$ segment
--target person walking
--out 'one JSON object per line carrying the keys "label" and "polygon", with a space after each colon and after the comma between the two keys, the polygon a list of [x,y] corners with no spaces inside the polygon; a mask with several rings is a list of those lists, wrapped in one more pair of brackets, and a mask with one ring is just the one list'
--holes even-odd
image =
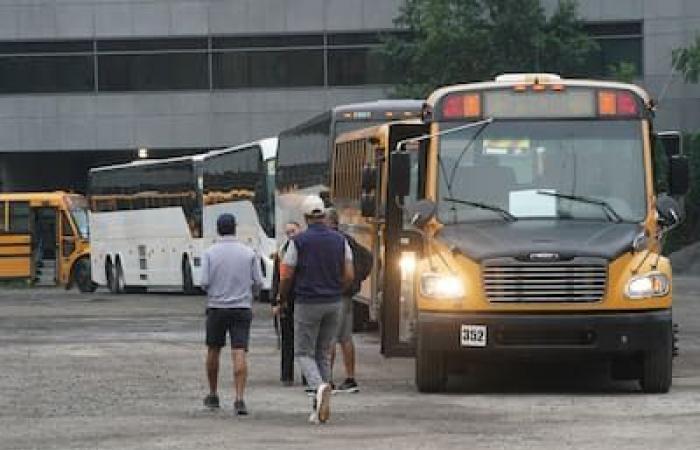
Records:
{"label": "person walking", "polygon": [[206,370],[210,392],[204,399],[204,405],[209,408],[219,408],[220,404],[217,390],[220,355],[221,348],[226,345],[226,337],[228,333],[231,342],[235,392],[234,411],[236,415],[247,415],[248,411],[244,399],[244,394],[247,378],[247,368],[246,353],[248,349],[254,292],[258,292],[262,284],[262,278],[260,260],[253,250],[236,239],[236,220],[232,214],[222,214],[217,221],[217,230],[221,238],[204,253],[202,260],[201,286],[207,293],[206,343],[207,347]]}
{"label": "person walking", "polygon": [[325,423],[330,417],[331,374],[330,361],[330,350],[336,334],[342,304],[341,295],[353,281],[352,253],[346,240],[341,234],[327,227],[325,220],[325,208],[322,198],[315,196],[308,196],[302,204],[302,211],[308,226],[307,230],[298,235],[291,241],[280,267],[280,281],[281,301],[283,305],[288,301],[292,281],[294,285],[295,304],[294,315],[294,339],[295,357],[310,387],[314,390],[312,412],[308,419],[315,423]]}
{"label": "person walking", "polygon": [[272,303],[273,313],[278,321],[279,325],[280,371],[280,381],[287,386],[293,385],[294,381],[294,336],[293,315],[294,307],[293,290],[292,288],[284,310],[280,310],[279,305],[279,280],[280,262],[283,258],[292,239],[301,232],[301,225],[293,220],[285,224],[284,233],[287,239],[275,256],[274,261],[274,265],[271,302]]}
{"label": "person walking", "polygon": [[342,294],[342,307],[339,320],[339,325],[336,335],[335,343],[331,346],[331,370],[334,366],[336,351],[336,344],[341,348],[346,376],[345,381],[334,389],[338,392],[355,393],[360,391],[355,378],[355,348],[353,340],[353,297],[361,290],[361,284],[370,274],[372,267],[372,253],[361,245],[351,236],[339,230],[339,217],[336,209],[328,209],[327,214],[328,226],[342,234],[349,244],[352,253],[354,272],[354,279],[352,285]]}

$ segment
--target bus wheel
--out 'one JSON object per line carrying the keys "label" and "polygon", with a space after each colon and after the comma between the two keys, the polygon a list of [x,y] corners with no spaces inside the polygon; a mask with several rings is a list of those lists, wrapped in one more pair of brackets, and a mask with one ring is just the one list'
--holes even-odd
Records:
{"label": "bus wheel", "polygon": [[188,258],[183,258],[182,267],[183,293],[190,295],[198,292],[194,286],[194,285],[191,267]]}
{"label": "bus wheel", "polygon": [[91,270],[89,258],[83,257],[76,261],[73,267],[71,278],[73,283],[77,286],[80,292],[85,293],[91,293],[95,291],[98,285],[91,280]]}
{"label": "bus wheel", "polygon": [[115,269],[110,259],[108,259],[105,265],[105,274],[108,288],[111,294],[118,294],[118,285],[117,285]]}
{"label": "bus wheel", "polygon": [[118,258],[115,268],[115,277],[116,293],[122,294],[126,292],[126,287],[124,273],[122,267],[121,262]]}
{"label": "bus wheel", "polygon": [[672,381],[672,360],[673,350],[672,333],[670,327],[663,344],[657,348],[650,350],[644,354],[642,376],[640,380],[640,384],[643,392],[648,393],[667,393],[671,387]]}
{"label": "bus wheel", "polygon": [[447,377],[445,356],[443,352],[427,350],[419,332],[416,352],[415,365],[416,370],[415,375],[415,380],[418,390],[425,393],[439,392],[445,389]]}

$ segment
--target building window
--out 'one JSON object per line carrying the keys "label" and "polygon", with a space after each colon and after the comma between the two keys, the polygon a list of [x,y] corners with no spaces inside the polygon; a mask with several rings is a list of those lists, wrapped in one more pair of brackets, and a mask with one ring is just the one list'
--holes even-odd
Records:
{"label": "building window", "polygon": [[98,90],[103,91],[186,90],[208,89],[209,85],[207,68],[208,60],[206,53],[149,53],[145,54],[111,54],[98,56],[99,80]]}
{"label": "building window", "polygon": [[22,42],[18,41],[0,41],[0,94],[29,93],[92,92],[234,89],[250,88],[348,86],[389,83],[392,79],[382,66],[382,59],[374,52],[381,44],[382,32],[347,32],[340,33],[175,37]]}
{"label": "building window", "polygon": [[43,93],[76,92],[90,91],[94,89],[94,61],[92,56],[26,56],[0,56],[0,93]]}
{"label": "building window", "polygon": [[307,87],[324,85],[324,70],[323,49],[315,50],[254,51],[237,51],[214,53],[213,58],[213,88],[280,87]]}
{"label": "building window", "polygon": [[599,50],[592,56],[588,65],[589,71],[582,75],[601,77],[609,77],[614,73],[614,69],[622,63],[627,63],[634,66],[637,76],[643,76],[643,43],[642,22],[635,21],[633,22],[613,22],[589,23],[585,25],[586,31],[595,39],[599,46]]}

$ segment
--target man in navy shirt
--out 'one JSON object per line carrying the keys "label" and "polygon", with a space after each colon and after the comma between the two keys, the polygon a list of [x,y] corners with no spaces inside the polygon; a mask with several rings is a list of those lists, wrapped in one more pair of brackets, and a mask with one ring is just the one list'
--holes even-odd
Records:
{"label": "man in navy shirt", "polygon": [[338,327],[342,304],[342,294],[354,280],[354,273],[351,250],[345,238],[339,233],[326,226],[325,219],[325,208],[322,198],[315,196],[308,196],[301,205],[308,226],[307,230],[294,237],[289,246],[280,267],[280,293],[282,305],[287,301],[292,281],[294,285],[295,304],[294,315],[294,337],[295,357],[310,387],[315,390],[312,413],[309,418],[313,423],[325,423],[330,415],[331,374],[330,353]]}

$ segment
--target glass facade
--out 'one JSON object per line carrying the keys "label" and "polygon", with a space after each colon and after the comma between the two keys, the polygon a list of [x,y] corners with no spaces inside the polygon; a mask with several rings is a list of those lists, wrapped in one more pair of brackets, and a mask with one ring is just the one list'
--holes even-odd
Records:
{"label": "glass facade", "polygon": [[183,38],[108,39],[62,41],[0,42],[0,94],[26,93],[102,92],[307,87],[314,87],[388,84],[390,80],[373,52],[381,42],[381,32],[347,32],[337,33],[270,35],[214,36]]}

